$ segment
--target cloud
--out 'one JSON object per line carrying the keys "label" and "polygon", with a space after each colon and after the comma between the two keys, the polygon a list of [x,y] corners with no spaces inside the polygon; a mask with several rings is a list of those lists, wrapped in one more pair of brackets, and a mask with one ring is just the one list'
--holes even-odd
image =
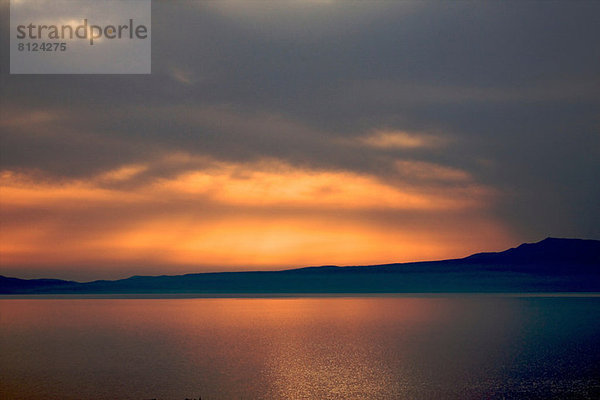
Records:
{"label": "cloud", "polygon": [[407,179],[414,181],[436,181],[440,183],[466,183],[473,182],[472,176],[466,171],[455,168],[447,167],[427,162],[403,160],[396,160],[396,166],[400,174]]}
{"label": "cloud", "polygon": [[[376,80],[368,80],[356,82],[346,89],[348,93],[361,92],[361,101],[371,101],[379,103],[388,103],[403,104],[409,106],[417,106],[453,104],[458,105],[464,104],[533,103],[552,103],[564,101],[581,101],[598,99],[598,90],[600,86],[600,78],[593,76],[588,77],[573,77],[565,81],[548,81],[538,82],[534,81],[516,85],[488,86],[481,86],[465,84],[447,86],[438,84],[434,85],[429,82],[420,82],[397,80],[380,81]],[[353,97],[347,97],[350,101]]]}
{"label": "cloud", "polygon": [[443,145],[446,141],[444,138],[430,134],[401,131],[387,130],[378,130],[370,134],[359,138],[358,142],[372,147],[384,149],[414,149],[438,147]]}
{"label": "cloud", "polygon": [[304,40],[314,40],[320,37],[336,34],[352,36],[369,24],[373,24],[392,10],[396,17],[408,15],[421,6],[417,3],[407,2],[391,3],[371,2],[367,3],[359,2],[353,2],[349,3],[332,0],[285,0],[277,2],[252,3],[242,0],[229,0],[225,1],[198,3],[197,8],[203,11],[230,21],[252,32],[274,32],[279,38],[296,42]]}
{"label": "cloud", "polygon": [[[245,235],[269,248],[267,237],[295,238],[280,247],[311,247],[309,231],[325,242],[347,231],[350,251],[370,242],[373,262],[452,255],[451,246],[484,250],[550,236],[600,237],[597,208],[600,138],[598,134],[599,76],[597,2],[447,4],[444,8],[429,3],[370,2],[307,4],[300,2],[172,2],[153,3],[153,74],[148,76],[92,75],[9,75],[7,46],[0,46],[0,170],[7,174],[0,198],[4,235],[21,254],[7,265],[18,272],[17,263],[65,265],[88,265],[89,270],[101,271],[103,263],[118,266],[120,260],[143,270],[145,264],[186,265],[193,252],[179,249],[186,241],[183,232],[192,232],[199,256],[210,253],[202,268],[218,268],[226,253],[215,243],[231,223],[231,238],[222,248],[242,247]],[[124,246],[109,260],[115,237],[142,237],[130,254]],[[320,261],[316,254],[344,254],[341,243],[330,248],[316,246],[302,264]],[[9,38],[7,12],[1,14],[0,33]],[[210,228],[183,228],[187,217],[191,224],[209,224]],[[368,262],[367,251],[346,254]],[[203,235],[213,247],[195,242]],[[282,263],[293,263],[279,253]],[[240,255],[251,259],[250,249]],[[70,259],[62,264],[59,254]]]}
{"label": "cloud", "polygon": [[[167,264],[171,271],[197,271],[218,269],[279,268],[322,263],[351,264],[409,260],[414,257],[437,258],[456,255],[466,251],[466,245],[457,245],[457,238],[478,231],[482,236],[506,242],[508,237],[505,227],[489,215],[489,194],[475,186],[458,188],[451,190],[419,185],[419,180],[405,187],[387,184],[376,177],[345,172],[305,169],[272,160],[243,163],[227,163],[203,158],[194,162],[197,169],[124,187],[119,184],[146,172],[151,167],[143,165],[127,165],[89,179],[75,179],[54,181],[12,172],[4,172],[1,177],[3,230],[0,251],[4,273],[23,268],[40,272],[61,265],[70,275],[81,265],[104,269],[106,274],[114,274],[117,265],[128,264],[128,271],[150,273]],[[440,233],[451,231],[453,225],[442,221],[461,219],[474,230],[446,237]],[[190,156],[173,154],[165,163],[181,162],[192,165]],[[397,224],[391,222],[400,217],[404,222]],[[93,276],[81,271],[78,276]],[[430,231],[432,224],[436,226],[435,232]],[[429,220],[431,214],[439,217]]]}
{"label": "cloud", "polygon": [[[380,209],[403,210],[450,210],[480,207],[488,203],[491,192],[474,184],[468,174],[462,171],[422,162],[396,161],[403,184],[382,181],[375,176],[346,172],[300,168],[275,160],[268,159],[245,163],[224,162],[203,158],[195,159],[184,154],[174,154],[156,162],[160,165],[181,162],[190,167],[195,165],[197,169],[191,169],[163,177],[154,177],[135,186],[118,186],[124,181],[133,180],[153,168],[149,165],[125,165],[114,170],[102,173],[91,179],[76,179],[55,181],[41,180],[37,177],[6,171],[1,176],[4,205],[50,203],[66,201],[84,201],[114,199],[122,201],[159,198],[165,201],[191,201],[195,199],[233,206],[254,207],[297,207],[309,209]],[[431,182],[441,185],[456,182],[460,183],[455,190],[446,186],[437,188]]]}
{"label": "cloud", "polygon": [[182,84],[187,85],[191,85],[195,83],[194,74],[190,70],[181,68],[181,67],[172,66],[170,70],[170,76],[176,81]]}

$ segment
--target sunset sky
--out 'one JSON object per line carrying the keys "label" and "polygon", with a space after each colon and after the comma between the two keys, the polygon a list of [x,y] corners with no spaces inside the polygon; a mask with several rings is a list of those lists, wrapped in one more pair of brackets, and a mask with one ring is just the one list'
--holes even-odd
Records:
{"label": "sunset sky", "polygon": [[289,268],[323,264],[356,265],[462,257],[478,251],[497,251],[550,236],[600,239],[600,2],[370,2],[313,0],[272,2],[152,1],[152,75],[9,75],[9,1],[2,0],[0,59],[0,274],[25,278],[43,277],[82,280],[113,279],[136,275]]}

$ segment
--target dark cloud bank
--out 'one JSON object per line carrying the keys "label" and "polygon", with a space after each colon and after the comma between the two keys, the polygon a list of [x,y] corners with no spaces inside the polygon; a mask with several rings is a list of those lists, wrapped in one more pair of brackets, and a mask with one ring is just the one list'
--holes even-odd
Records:
{"label": "dark cloud bank", "polygon": [[[8,76],[8,6],[3,4],[1,82],[2,125],[0,158],[2,170],[35,172],[50,180],[91,176],[126,165],[157,160],[166,154],[179,152],[235,162],[274,158],[302,167],[368,173],[390,182],[401,182],[391,166],[398,160],[424,161],[466,171],[480,184],[496,189],[502,195],[494,210],[524,240],[533,241],[549,235],[600,239],[600,184],[600,45],[600,2],[423,3],[368,2],[298,3],[242,3],[155,1],[153,5],[153,73],[149,76]],[[383,148],[353,145],[358,138],[383,130],[430,134],[445,140],[443,147]],[[176,174],[190,165],[152,168],[137,179]]]}

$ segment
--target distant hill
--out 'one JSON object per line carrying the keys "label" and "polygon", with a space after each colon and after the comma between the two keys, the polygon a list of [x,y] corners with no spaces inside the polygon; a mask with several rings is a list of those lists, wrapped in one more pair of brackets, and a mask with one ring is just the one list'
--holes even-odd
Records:
{"label": "distant hill", "polygon": [[204,273],[170,276],[135,276],[125,279],[110,281],[96,281],[83,283],[51,279],[40,279],[26,280],[0,276],[0,294],[156,294],[179,293],[219,294],[322,293],[407,293],[464,292],[600,292],[600,240],[590,240],[548,238],[536,243],[526,244],[500,252],[480,253],[459,259],[423,262],[344,267],[332,266],[310,267],[278,271]]}

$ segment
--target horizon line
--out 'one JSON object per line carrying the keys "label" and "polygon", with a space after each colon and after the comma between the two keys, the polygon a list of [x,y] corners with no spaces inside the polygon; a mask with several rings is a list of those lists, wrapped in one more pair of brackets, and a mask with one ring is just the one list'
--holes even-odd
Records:
{"label": "horizon line", "polygon": [[170,274],[144,275],[136,274],[127,276],[122,278],[104,279],[97,279],[82,281],[71,279],[51,278],[47,277],[35,278],[21,278],[14,276],[10,276],[0,273],[0,277],[12,279],[29,280],[54,280],[79,283],[83,284],[97,282],[111,282],[129,279],[139,277],[170,277],[209,274],[226,274],[249,273],[274,273],[299,270],[329,268],[375,267],[397,265],[444,262],[462,260],[480,254],[496,254],[513,249],[515,249],[523,245],[538,244],[548,240],[566,240],[589,241],[600,241],[596,239],[573,238],[548,236],[543,239],[535,242],[523,242],[513,247],[498,251],[488,251],[471,253],[463,257],[445,259],[427,260],[400,262],[393,262],[370,264],[364,264],[340,265],[330,264],[312,265],[279,269],[255,269],[231,271],[219,271],[193,272]]}

